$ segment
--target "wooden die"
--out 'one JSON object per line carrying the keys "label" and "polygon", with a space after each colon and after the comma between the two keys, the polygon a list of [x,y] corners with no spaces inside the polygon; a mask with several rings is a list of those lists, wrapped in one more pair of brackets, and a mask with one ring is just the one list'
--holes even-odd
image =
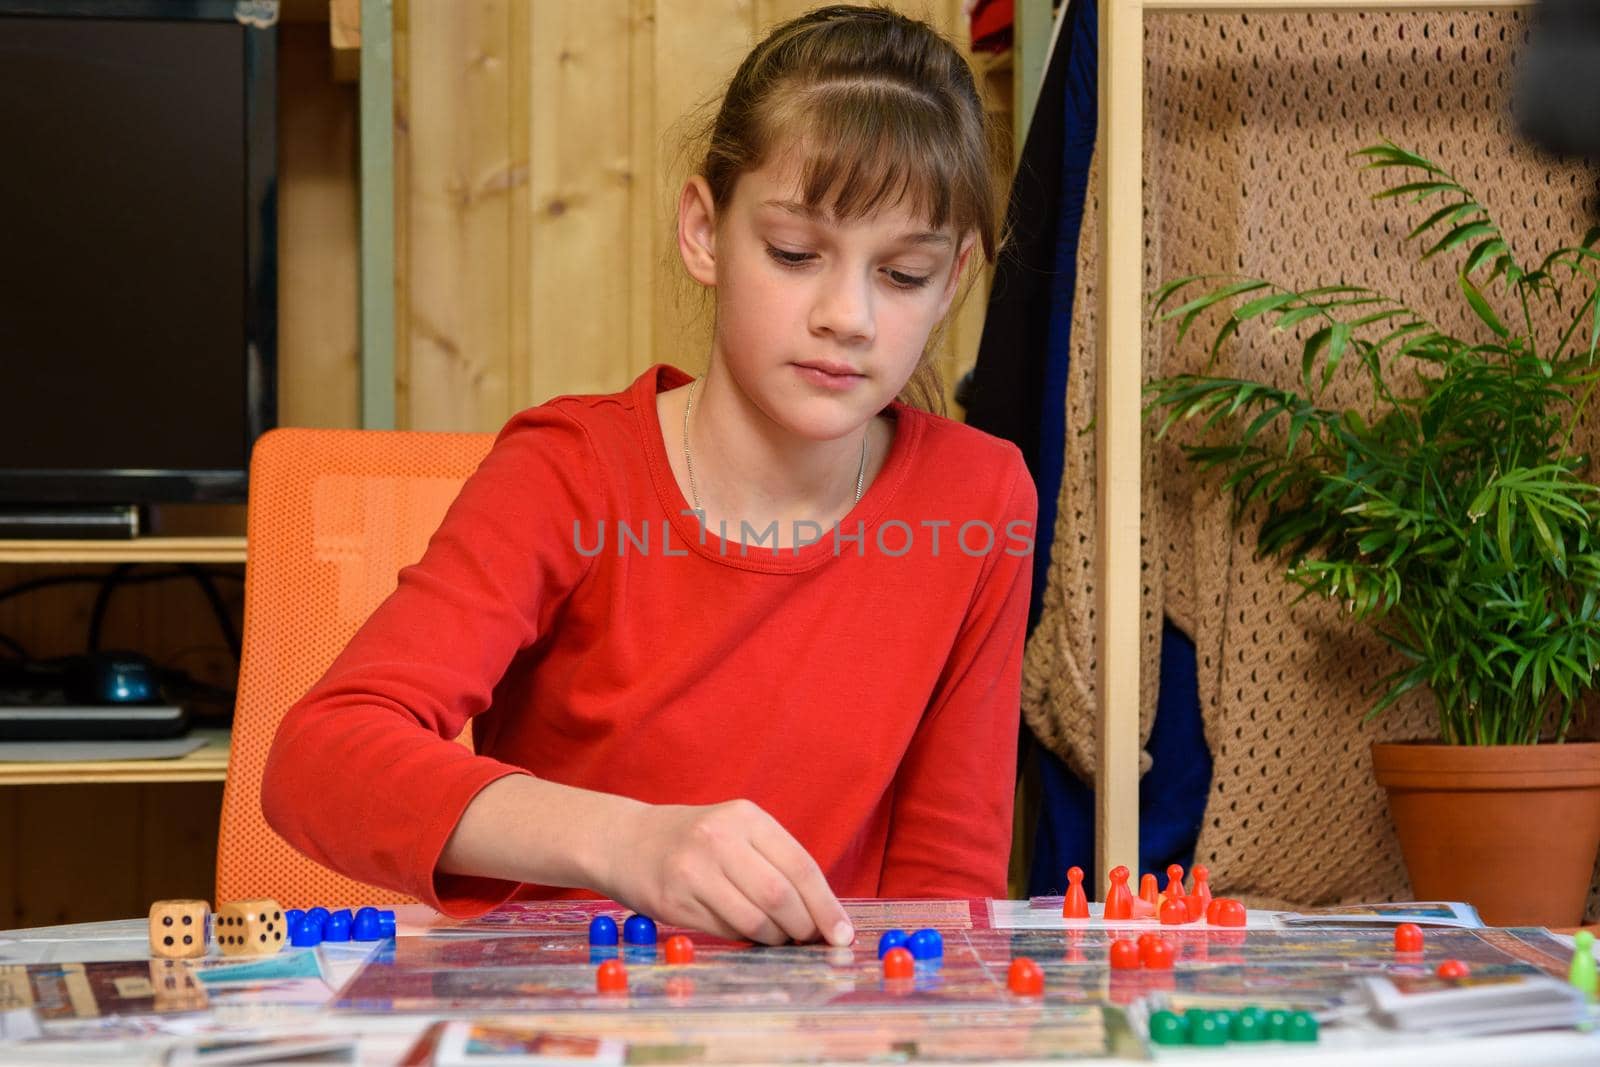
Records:
{"label": "wooden die", "polygon": [[215,923],[217,943],[223,955],[267,955],[277,953],[286,944],[286,924],[279,903],[270,899],[234,901],[223,905],[217,911]]}
{"label": "wooden die", "polygon": [[149,939],[151,955],[167,959],[195,958],[205,956],[211,916],[209,904],[203,900],[172,899],[156,901],[151,906],[149,916]]}

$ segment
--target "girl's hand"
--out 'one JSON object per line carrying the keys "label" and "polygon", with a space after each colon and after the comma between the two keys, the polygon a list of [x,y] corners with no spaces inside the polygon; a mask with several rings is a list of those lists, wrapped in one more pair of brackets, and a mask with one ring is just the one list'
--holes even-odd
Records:
{"label": "girl's hand", "polygon": [[728,939],[772,944],[825,940],[834,945],[848,945],[854,938],[853,928],[816,862],[774,818],[750,801],[738,800],[707,806],[645,805],[629,813],[607,855],[597,889],[643,914],[666,923],[694,928]]}

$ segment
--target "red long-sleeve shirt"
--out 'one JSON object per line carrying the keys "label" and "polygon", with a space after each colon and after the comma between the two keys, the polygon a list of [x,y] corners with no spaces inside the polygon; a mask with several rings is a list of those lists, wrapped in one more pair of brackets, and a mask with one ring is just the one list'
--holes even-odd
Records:
{"label": "red long-sleeve shirt", "polygon": [[[487,783],[522,770],[553,781],[657,803],[704,804],[746,797],[771,814],[810,851],[839,896],[1003,896],[1010,839],[1020,682],[1037,494],[1016,447],[963,425],[895,403],[896,435],[882,471],[839,527],[796,551],[702,533],[669,468],[654,396],[689,380],[681,370],[658,364],[617,395],[561,397],[514,416],[451,507],[424,554],[280,727],[265,773],[262,801],[268,822],[293,845],[323,864],[366,882],[398,889],[453,916],[478,915],[511,896],[551,896],[549,888],[435,873],[438,857],[466,807]],[[476,754],[451,741],[471,718]]]}

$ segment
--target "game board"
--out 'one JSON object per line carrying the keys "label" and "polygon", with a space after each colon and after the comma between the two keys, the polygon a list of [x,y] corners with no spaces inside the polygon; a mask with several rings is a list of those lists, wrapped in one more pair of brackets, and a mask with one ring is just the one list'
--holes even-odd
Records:
{"label": "game board", "polygon": [[[756,947],[695,934],[696,962],[680,967],[661,963],[656,946],[590,947],[587,924],[598,913],[622,919],[626,912],[605,902],[517,903],[472,923],[443,926],[385,947],[336,995],[334,1011],[485,1015],[514,1012],[551,1033],[626,1036],[630,1063],[670,1058],[695,1062],[741,1059],[788,1063],[818,1058],[853,1059],[1076,1058],[1112,1055],[1122,1035],[1118,1007],[1153,997],[1193,1003],[1245,1002],[1330,1013],[1352,1002],[1365,975],[1426,975],[1443,957],[1463,960],[1478,974],[1565,973],[1571,950],[1543,930],[1430,930],[1423,959],[1398,960],[1388,929],[1242,930],[1168,929],[1180,965],[1170,972],[1111,971],[1107,960],[1110,941],[1135,929],[994,929],[984,901],[846,902],[861,935],[853,948],[809,946]],[[885,982],[875,949],[878,929],[935,925],[945,935],[943,961],[923,961],[911,984]],[[1006,990],[1007,967],[1019,955],[1042,964],[1046,977],[1044,998],[1018,998]],[[623,996],[596,993],[596,966],[614,954],[627,964],[630,985]]]}

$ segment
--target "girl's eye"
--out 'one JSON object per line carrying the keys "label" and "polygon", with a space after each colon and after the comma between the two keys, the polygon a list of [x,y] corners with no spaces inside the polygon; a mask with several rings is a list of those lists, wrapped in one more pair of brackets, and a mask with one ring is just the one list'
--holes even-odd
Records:
{"label": "girl's eye", "polygon": [[789,266],[796,266],[812,258],[814,254],[803,252],[794,252],[767,245],[766,250],[768,255],[775,261],[782,265]]}
{"label": "girl's eye", "polygon": [[917,276],[890,269],[887,273],[893,284],[900,288],[907,289],[918,289],[926,286],[929,281],[929,276]]}

